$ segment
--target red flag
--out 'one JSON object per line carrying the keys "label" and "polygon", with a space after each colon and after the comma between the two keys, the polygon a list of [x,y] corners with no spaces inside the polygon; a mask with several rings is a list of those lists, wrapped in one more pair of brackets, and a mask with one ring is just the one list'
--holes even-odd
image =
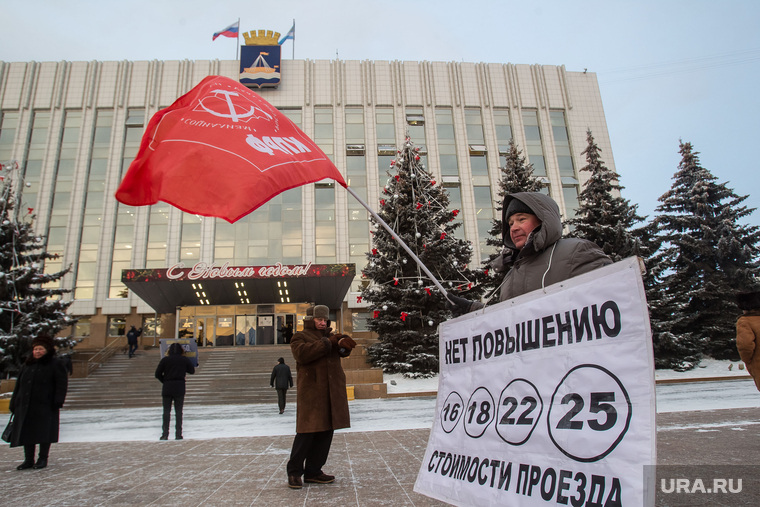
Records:
{"label": "red flag", "polygon": [[222,218],[232,223],[254,210],[279,193],[295,187],[329,178],[346,187],[346,183],[337,168],[315,143],[284,115],[257,94],[234,80],[220,76],[209,76],[167,108],[156,113],[150,120],[137,154],[116,193],[116,199],[124,204],[136,206],[149,205],[163,201],[189,213]]}

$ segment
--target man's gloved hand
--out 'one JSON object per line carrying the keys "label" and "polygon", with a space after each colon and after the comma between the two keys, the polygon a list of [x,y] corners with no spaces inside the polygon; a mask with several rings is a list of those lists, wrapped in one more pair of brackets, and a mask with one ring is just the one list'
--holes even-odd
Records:
{"label": "man's gloved hand", "polygon": [[343,335],[339,340],[338,343],[340,347],[350,350],[354,349],[356,347],[356,343],[351,337],[347,335]]}
{"label": "man's gloved hand", "polygon": [[446,307],[457,317],[465,314],[480,307],[480,305],[473,301],[447,293],[446,297],[447,299]]}

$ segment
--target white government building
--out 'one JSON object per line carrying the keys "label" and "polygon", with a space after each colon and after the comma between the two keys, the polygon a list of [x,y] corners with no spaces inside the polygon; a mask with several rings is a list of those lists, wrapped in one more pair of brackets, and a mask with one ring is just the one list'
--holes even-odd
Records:
{"label": "white government building", "polygon": [[[0,162],[17,162],[13,180],[24,181],[20,212],[36,214],[36,229],[47,238],[47,250],[61,257],[45,266],[48,273],[72,265],[62,284],[74,300],[69,312],[82,318],[72,334],[82,340],[79,349],[99,349],[134,325],[144,328],[143,345],[154,344],[160,337],[194,337],[199,346],[255,346],[284,342],[280,330],[288,323],[298,328],[310,303],[327,304],[344,332],[365,333],[368,313],[356,293],[370,243],[368,213],[341,187],[326,181],[288,190],[235,224],[185,213],[164,203],[137,208],[119,204],[113,196],[135,153],[149,118],[211,74],[238,79],[241,71],[238,60],[155,61],[0,62]],[[567,217],[577,205],[577,197],[585,176],[578,171],[585,165],[586,130],[590,128],[610,170],[615,167],[596,74],[570,71],[561,66],[494,63],[313,60],[281,60],[279,87],[253,89],[293,120],[332,159],[352,188],[377,207],[390,163],[407,132],[422,152],[425,165],[447,189],[463,223],[460,233],[474,244],[473,264],[491,252],[484,242],[493,216],[503,155],[512,136]],[[226,265],[248,268],[249,278],[227,277],[201,268]],[[195,267],[198,277],[192,281],[186,274]]]}

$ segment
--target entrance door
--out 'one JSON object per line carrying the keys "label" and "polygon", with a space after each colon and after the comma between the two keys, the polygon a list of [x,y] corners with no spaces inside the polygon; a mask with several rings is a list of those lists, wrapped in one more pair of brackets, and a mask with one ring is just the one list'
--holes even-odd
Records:
{"label": "entrance door", "polygon": [[258,345],[275,344],[275,328],[274,315],[258,315],[257,320],[256,343]]}
{"label": "entrance door", "polygon": [[199,347],[211,346],[215,346],[215,332],[216,328],[215,317],[196,317],[195,323],[196,337],[196,342]]}
{"label": "entrance door", "polygon": [[235,346],[252,346],[256,345],[256,316],[252,315],[238,315],[235,320]]}
{"label": "entrance door", "polygon": [[296,321],[296,314],[276,314],[277,332],[277,344],[289,344],[292,337],[295,331]]}

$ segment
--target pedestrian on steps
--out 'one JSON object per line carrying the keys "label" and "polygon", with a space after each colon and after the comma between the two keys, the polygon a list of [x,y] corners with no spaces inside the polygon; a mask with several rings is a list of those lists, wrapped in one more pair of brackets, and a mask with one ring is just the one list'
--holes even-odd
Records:
{"label": "pedestrian on steps", "polygon": [[127,334],[127,337],[129,349],[129,358],[133,357],[138,347],[138,339],[142,332],[142,328],[138,329],[137,330],[133,324]]}

